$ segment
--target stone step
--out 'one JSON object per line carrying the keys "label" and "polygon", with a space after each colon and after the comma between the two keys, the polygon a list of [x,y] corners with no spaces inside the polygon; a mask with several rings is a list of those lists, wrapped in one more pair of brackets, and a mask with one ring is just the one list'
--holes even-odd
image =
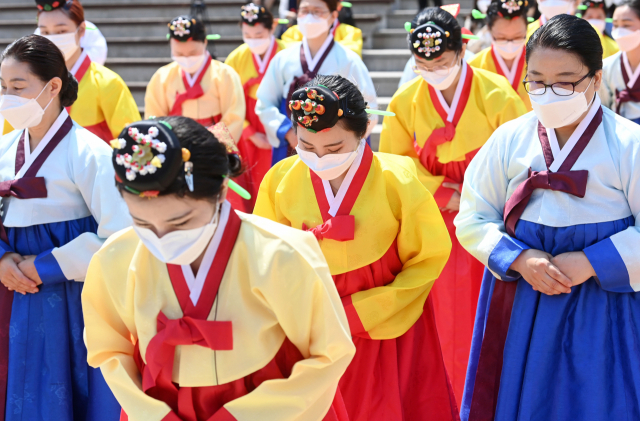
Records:
{"label": "stone step", "polygon": [[408,49],[407,38],[407,32],[403,29],[383,29],[378,31],[374,34],[373,43],[373,49]]}
{"label": "stone step", "polygon": [[[392,11],[387,14],[386,19],[386,29],[403,29],[405,22],[410,22],[415,16],[418,12],[417,8],[413,9],[404,9]],[[462,8],[458,16],[458,22],[463,26],[465,18],[471,14],[471,8]]]}
{"label": "stone step", "polygon": [[[117,37],[125,33],[128,37],[163,37],[168,33],[167,24],[170,18],[160,17],[143,17],[139,18],[102,18],[90,20],[97,25],[105,37]],[[0,22],[0,38],[18,38],[30,34],[35,30],[36,24],[33,19],[21,20],[2,20]],[[224,16],[206,20],[210,30],[221,35],[242,35],[239,23],[240,19],[236,16]],[[381,16],[374,14],[360,14],[354,16],[362,32],[371,36],[378,25]]]}
{"label": "stone step", "polygon": [[371,71],[376,71],[380,72],[385,71],[403,71],[407,61],[410,57],[410,51],[406,47],[402,49],[379,49],[363,50],[363,60],[370,72]]}
{"label": "stone step", "polygon": [[[395,92],[402,73],[403,72],[370,72],[378,96],[383,98],[387,97],[386,102],[381,102],[379,108],[384,110],[388,106],[388,102]],[[139,107],[144,107],[144,97],[148,82],[146,81],[126,81],[127,84],[132,93],[136,102]]]}

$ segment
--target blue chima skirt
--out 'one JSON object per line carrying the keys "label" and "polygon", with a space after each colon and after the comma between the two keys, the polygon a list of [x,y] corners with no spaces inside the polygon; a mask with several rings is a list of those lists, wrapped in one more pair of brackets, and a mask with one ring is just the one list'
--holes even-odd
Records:
{"label": "blue chima skirt", "polygon": [[[83,339],[84,325],[81,302],[82,282],[68,281],[40,286],[39,293],[23,295],[14,292],[9,335],[9,365],[7,390],[6,421],[37,421],[41,420],[62,421],[118,421],[120,408],[99,370],[89,367],[87,363],[87,352]],[[24,256],[36,255],[66,244],[86,232],[96,233],[98,225],[92,216],[83,219],[19,228],[7,228],[9,245],[16,252]]]}
{"label": "blue chima skirt", "polygon": [[[560,420],[603,421],[640,420],[640,293],[616,293],[603,290],[593,278],[573,288],[570,294],[548,296],[535,291],[523,278],[518,280],[505,344],[494,421],[543,421]],[[516,238],[531,247],[555,255],[572,251],[580,251],[633,225],[635,218],[629,217],[618,221],[556,228],[520,220],[516,227]],[[461,414],[463,420],[475,419],[469,416],[480,352],[496,278],[486,269],[478,304]]]}

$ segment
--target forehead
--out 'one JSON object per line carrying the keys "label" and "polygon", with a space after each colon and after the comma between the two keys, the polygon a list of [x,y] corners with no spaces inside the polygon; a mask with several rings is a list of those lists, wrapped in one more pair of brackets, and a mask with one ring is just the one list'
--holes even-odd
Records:
{"label": "forehead", "polygon": [[23,80],[28,82],[32,81],[35,77],[31,71],[30,66],[26,63],[17,61],[12,57],[7,57],[1,62],[0,67],[0,79],[7,83],[13,80],[18,79]]}
{"label": "forehead", "polygon": [[573,53],[558,49],[551,49],[545,48],[543,49],[536,49],[530,56],[527,64],[529,72],[547,76],[578,75],[582,75],[587,69],[577,55]]}
{"label": "forehead", "polygon": [[48,12],[41,12],[38,17],[38,27],[61,26],[75,26],[75,24],[65,13],[60,10],[56,10]]}
{"label": "forehead", "polygon": [[298,125],[297,132],[298,137],[301,142],[310,144],[316,147],[321,147],[343,141],[350,141],[357,140],[355,133],[345,130],[339,122],[329,130],[315,133],[310,132]]}
{"label": "forehead", "polygon": [[329,9],[327,5],[324,1],[320,0],[302,0],[300,4],[300,8],[307,8],[320,9],[324,9],[328,10]]}
{"label": "forehead", "polygon": [[639,19],[636,14],[632,11],[630,7],[626,5],[623,5],[616,8],[613,15],[614,19],[625,20],[639,20]]}
{"label": "forehead", "polygon": [[502,18],[496,19],[492,26],[491,31],[495,33],[500,32],[508,33],[523,32],[526,34],[527,27],[527,23],[525,19],[521,17],[509,19]]}
{"label": "forehead", "polygon": [[436,66],[440,65],[447,64],[455,57],[456,54],[457,53],[451,50],[446,50],[442,55],[435,59],[429,60],[418,55],[414,54],[415,59],[417,64],[428,66]]}

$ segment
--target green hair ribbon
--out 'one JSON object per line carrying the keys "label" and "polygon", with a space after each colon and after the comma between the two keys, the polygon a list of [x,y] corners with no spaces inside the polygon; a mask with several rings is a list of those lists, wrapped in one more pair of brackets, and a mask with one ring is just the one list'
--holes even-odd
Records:
{"label": "green hair ribbon", "polygon": [[527,21],[530,23],[534,22],[536,20],[532,17],[527,17]]}
{"label": "green hair ribbon", "polygon": [[206,38],[208,40],[217,40],[221,39],[221,36],[218,34],[210,34],[212,35],[207,35]]}
{"label": "green hair ribbon", "polygon": [[392,112],[379,110],[371,109],[365,109],[365,112],[368,114],[379,115],[385,116],[394,117],[396,114]]}
{"label": "green hair ribbon", "polygon": [[289,24],[290,21],[287,19],[278,19],[278,24],[286,25]]}
{"label": "green hair ribbon", "polygon": [[408,32],[410,32],[412,28],[412,24],[409,22],[405,22],[404,25],[404,29]]}
{"label": "green hair ribbon", "polygon": [[577,8],[577,9],[582,10],[587,10],[588,8],[588,6],[586,5],[579,5]]}
{"label": "green hair ribbon", "polygon": [[484,14],[478,10],[477,9],[473,9],[472,12],[472,16],[474,19],[481,20],[486,18],[486,14]]}

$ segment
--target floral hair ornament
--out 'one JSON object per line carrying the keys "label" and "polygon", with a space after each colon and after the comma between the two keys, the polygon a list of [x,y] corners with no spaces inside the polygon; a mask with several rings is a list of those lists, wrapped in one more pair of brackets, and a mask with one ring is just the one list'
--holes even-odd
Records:
{"label": "floral hair ornament", "polygon": [[202,20],[194,17],[184,15],[174,18],[168,25],[169,30],[168,39],[172,38],[180,42],[195,41],[199,41],[204,42],[207,38],[205,26]]}
{"label": "floral hair ornament", "polygon": [[294,92],[288,105],[292,118],[300,127],[304,128],[310,132],[315,133],[331,129],[337,122],[348,110],[346,104],[342,104],[338,95],[323,85],[300,88]]}
{"label": "floral hair ornament", "polygon": [[261,23],[266,25],[272,23],[274,19],[272,15],[264,6],[258,5],[252,2],[244,5],[241,8],[241,19],[242,23],[251,26]]}
{"label": "floral hair ornament", "polygon": [[172,130],[171,126],[163,121],[148,120],[131,124],[122,131],[119,137],[110,142],[113,149],[112,160],[116,174],[116,181],[128,191],[146,197],[156,197],[174,182],[178,174],[182,161],[179,142]]}
{"label": "floral hair ornament", "polygon": [[[240,154],[235,142],[227,126],[224,123],[220,122],[207,129],[217,138],[219,142],[225,145],[228,154],[232,154],[240,156]],[[245,200],[251,200],[251,194],[246,190],[231,179],[226,176],[222,176],[228,180],[228,187]]]}
{"label": "floral hair ornament", "polygon": [[73,0],[36,0],[36,7],[41,11],[47,11],[45,12],[56,10],[56,9],[70,6]]}

